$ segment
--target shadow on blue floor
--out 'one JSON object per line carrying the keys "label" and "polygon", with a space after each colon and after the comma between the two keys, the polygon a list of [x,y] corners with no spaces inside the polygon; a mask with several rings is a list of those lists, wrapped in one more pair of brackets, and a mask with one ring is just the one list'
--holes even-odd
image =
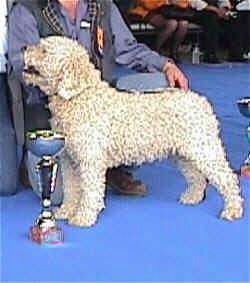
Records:
{"label": "shadow on blue floor", "polygon": [[[250,181],[241,180],[244,195],[246,199],[246,214],[242,220],[231,223],[219,219],[218,216],[222,207],[222,200],[213,187],[209,188],[206,201],[195,207],[188,207],[180,205],[177,201],[179,196],[184,190],[185,180],[170,162],[166,161],[143,166],[137,171],[137,175],[150,186],[151,190],[149,196],[141,199],[118,196],[109,192],[107,198],[107,208],[102,214],[97,225],[90,229],[80,229],[61,223],[65,232],[65,244],[57,247],[41,247],[31,243],[27,237],[29,228],[40,211],[38,198],[30,191],[25,190],[10,198],[1,198],[1,250],[2,282],[13,281],[37,282],[76,281],[212,281],[249,281],[249,215]],[[183,65],[183,68],[191,80],[192,88],[201,93],[206,94],[213,103],[222,123],[222,133],[228,152],[229,158],[234,168],[238,169],[249,149],[244,133],[248,121],[239,114],[236,105],[236,100],[241,97],[250,95],[250,65],[240,65],[217,67],[200,66],[196,67]]]}

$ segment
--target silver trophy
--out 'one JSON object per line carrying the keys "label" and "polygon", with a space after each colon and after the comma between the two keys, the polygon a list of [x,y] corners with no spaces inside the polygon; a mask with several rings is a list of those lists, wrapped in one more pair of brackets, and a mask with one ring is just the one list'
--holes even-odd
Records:
{"label": "silver trophy", "polygon": [[35,242],[39,244],[57,244],[63,242],[63,230],[57,225],[51,205],[51,195],[55,189],[58,167],[58,155],[63,150],[65,143],[65,138],[62,133],[49,130],[40,130],[27,133],[27,149],[31,151],[35,155],[41,158],[36,167],[36,169],[38,176],[38,183],[42,198],[42,210],[34,225],[30,230],[30,238]]}
{"label": "silver trophy", "polygon": [[[240,113],[245,117],[249,119],[250,119],[250,97],[245,97],[238,100],[237,103]],[[250,178],[250,153],[249,151],[248,155],[241,168],[241,175],[246,177]],[[250,143],[250,121],[246,129],[246,135],[249,143]]]}

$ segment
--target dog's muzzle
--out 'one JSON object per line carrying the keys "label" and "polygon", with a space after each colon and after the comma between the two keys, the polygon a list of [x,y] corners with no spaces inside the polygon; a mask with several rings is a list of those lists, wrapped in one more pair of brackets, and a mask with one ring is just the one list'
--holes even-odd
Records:
{"label": "dog's muzzle", "polygon": [[23,72],[27,74],[31,74],[40,75],[40,72],[37,70],[36,69],[34,66],[29,66],[28,68],[24,68]]}

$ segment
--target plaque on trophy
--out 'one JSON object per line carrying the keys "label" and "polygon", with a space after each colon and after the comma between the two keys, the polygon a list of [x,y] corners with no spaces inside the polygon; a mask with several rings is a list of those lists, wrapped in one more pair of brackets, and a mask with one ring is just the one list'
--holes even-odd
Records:
{"label": "plaque on trophy", "polygon": [[[246,136],[249,143],[250,143],[250,97],[245,97],[243,98],[238,100],[237,103],[240,113],[245,117],[249,119],[249,123],[247,127],[246,128]],[[242,176],[250,178],[250,152],[249,152],[247,157],[244,162],[244,163],[241,168],[241,174]]]}
{"label": "plaque on trophy", "polygon": [[30,236],[31,240],[39,244],[58,244],[63,242],[63,230],[57,225],[52,208],[51,201],[51,195],[55,189],[58,167],[58,156],[63,149],[65,144],[65,138],[62,133],[49,130],[40,130],[27,133],[27,149],[41,159],[36,165],[36,169],[38,177],[38,184],[41,194],[42,210],[36,221],[34,226],[30,230]]}

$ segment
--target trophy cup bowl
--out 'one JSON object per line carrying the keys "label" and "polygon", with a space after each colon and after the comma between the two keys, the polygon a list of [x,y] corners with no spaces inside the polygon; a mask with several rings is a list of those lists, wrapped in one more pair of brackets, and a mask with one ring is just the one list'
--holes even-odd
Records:
{"label": "trophy cup bowl", "polygon": [[[250,118],[250,97],[243,97],[237,101],[238,108],[240,112],[244,117],[249,118]],[[243,166],[241,168],[241,175],[246,177],[249,178],[250,178],[250,153],[249,153],[247,158],[244,162]],[[248,142],[250,143],[250,122],[248,126],[246,129],[246,134]]]}
{"label": "trophy cup bowl", "polygon": [[29,150],[35,155],[39,157],[48,156],[55,156],[55,155],[60,153],[60,151],[64,148],[65,142],[65,138],[63,134],[59,132],[55,132],[50,130],[37,130],[39,131],[29,132],[27,134],[27,140],[26,145],[28,150]]}
{"label": "trophy cup bowl", "polygon": [[57,226],[56,222],[51,206],[51,193],[55,190],[56,176],[57,178],[58,161],[56,156],[63,150],[65,143],[65,138],[62,133],[49,130],[37,130],[39,131],[27,132],[27,138],[26,145],[28,150],[41,159],[38,163],[36,167],[39,179],[38,180],[38,184],[42,193],[42,210],[39,216],[36,221],[35,225],[30,229],[30,237],[32,241],[41,244],[58,244],[63,242],[63,232],[61,228]]}
{"label": "trophy cup bowl", "polygon": [[248,126],[246,131],[248,140],[249,144],[250,142],[250,126]]}
{"label": "trophy cup bowl", "polygon": [[238,108],[241,114],[245,117],[250,118],[250,97],[245,97],[243,98],[238,100],[237,102]]}

